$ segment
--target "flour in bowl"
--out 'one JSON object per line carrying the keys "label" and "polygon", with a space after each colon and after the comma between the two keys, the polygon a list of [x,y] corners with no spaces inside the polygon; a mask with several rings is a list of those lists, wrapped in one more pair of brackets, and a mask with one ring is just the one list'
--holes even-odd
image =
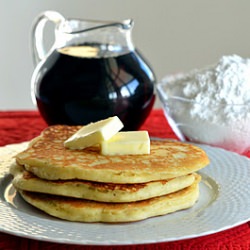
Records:
{"label": "flour in bowl", "polygon": [[[168,103],[171,117],[176,121],[180,129],[186,137],[192,140],[215,145],[223,145],[228,144],[232,147],[238,147],[239,142],[244,145],[239,147],[245,147],[250,146],[250,140],[246,142],[246,137],[250,139],[250,59],[244,59],[237,55],[230,56],[223,56],[218,63],[200,70],[194,70],[190,73],[177,75],[169,77],[163,79],[162,89],[168,96]],[[173,98],[175,96],[179,98],[184,98],[187,102]]]}

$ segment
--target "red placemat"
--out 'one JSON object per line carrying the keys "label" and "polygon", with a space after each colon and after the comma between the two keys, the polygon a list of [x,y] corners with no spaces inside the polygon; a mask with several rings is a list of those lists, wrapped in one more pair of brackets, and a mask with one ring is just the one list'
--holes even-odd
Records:
{"label": "red placemat", "polygon": [[[66,250],[81,249],[92,250],[96,249],[113,250],[115,249],[120,250],[122,249],[127,250],[140,250],[145,249],[156,250],[167,249],[165,250],[185,249],[196,250],[200,249],[241,250],[250,250],[250,223],[249,222],[240,226],[218,233],[207,236],[186,240],[165,243],[127,246],[81,246],[60,244],[27,239],[3,233],[0,233],[0,250],[15,249],[30,249],[35,250],[39,249],[48,250]],[[38,135],[47,126],[41,118],[37,111],[20,111],[16,112],[12,112],[0,112],[0,146],[13,143],[17,143],[29,140]],[[148,130],[151,136],[166,138],[177,138],[170,128],[161,110],[153,110],[141,129]]]}

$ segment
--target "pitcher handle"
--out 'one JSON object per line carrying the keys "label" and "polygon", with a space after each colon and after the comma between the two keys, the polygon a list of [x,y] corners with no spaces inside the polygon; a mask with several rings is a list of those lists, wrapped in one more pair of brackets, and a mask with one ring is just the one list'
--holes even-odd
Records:
{"label": "pitcher handle", "polygon": [[45,48],[44,44],[43,35],[44,28],[47,22],[49,21],[53,22],[57,27],[61,22],[65,21],[65,18],[59,13],[55,11],[46,11],[42,13],[36,18],[32,27],[31,38],[32,53],[34,64],[36,65],[44,58],[45,58],[48,52]]}

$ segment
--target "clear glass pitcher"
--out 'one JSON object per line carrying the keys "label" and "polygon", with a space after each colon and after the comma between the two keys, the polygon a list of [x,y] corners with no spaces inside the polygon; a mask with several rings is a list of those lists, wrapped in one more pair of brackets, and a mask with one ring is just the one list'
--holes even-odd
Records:
{"label": "clear glass pitcher", "polygon": [[[116,115],[121,119],[124,124],[124,130],[137,130],[143,123],[151,111],[155,98],[154,88],[155,78],[154,74],[152,70],[138,51],[134,47],[131,36],[131,31],[133,27],[133,20],[127,20],[120,22],[94,21],[75,19],[65,19],[60,13],[53,11],[47,11],[40,14],[34,22],[32,32],[33,57],[36,67],[33,73],[31,81],[32,87],[32,95],[42,116],[49,125],[56,124],[82,125]],[[50,50],[46,51],[44,43],[46,37],[44,37],[44,27],[49,20],[55,24],[55,40],[53,45]]]}

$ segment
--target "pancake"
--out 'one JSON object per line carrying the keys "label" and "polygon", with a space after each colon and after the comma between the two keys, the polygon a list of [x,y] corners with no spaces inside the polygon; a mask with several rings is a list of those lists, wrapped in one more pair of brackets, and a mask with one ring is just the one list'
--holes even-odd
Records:
{"label": "pancake", "polygon": [[113,156],[101,155],[98,147],[92,147],[81,150],[69,150],[64,147],[64,141],[76,132],[81,127],[77,126],[69,126],[58,125],[51,126],[44,130],[41,135],[32,142],[27,149],[17,155],[16,160],[19,165],[23,165],[27,171],[31,172],[42,179],[53,180],[62,180],[79,179],[99,182],[120,183],[142,183],[159,180],[164,180],[186,175],[194,172],[206,166],[209,162],[207,155],[201,148],[190,144],[174,141],[167,140],[161,141],[151,141],[151,151],[149,155],[117,155]]}
{"label": "pancake", "polygon": [[79,198],[104,202],[129,202],[148,199],[154,197],[168,194],[182,189],[191,185],[195,180],[196,173],[167,180],[158,181],[154,181],[146,183],[132,184],[126,184],[104,183],[80,180],[60,180],[50,181],[39,178],[26,170],[21,166],[14,164],[10,168],[10,172],[14,177],[12,183],[15,188],[22,190],[63,196]]}
{"label": "pancake", "polygon": [[20,191],[21,196],[30,204],[52,216],[66,220],[82,222],[128,222],[142,220],[150,217],[163,215],[174,212],[179,210],[186,209],[194,205],[199,196],[199,183],[200,179],[197,175],[196,181],[190,186],[179,191],[166,195],[141,201],[126,203],[112,203],[98,202],[80,199],[37,193],[25,191]]}

